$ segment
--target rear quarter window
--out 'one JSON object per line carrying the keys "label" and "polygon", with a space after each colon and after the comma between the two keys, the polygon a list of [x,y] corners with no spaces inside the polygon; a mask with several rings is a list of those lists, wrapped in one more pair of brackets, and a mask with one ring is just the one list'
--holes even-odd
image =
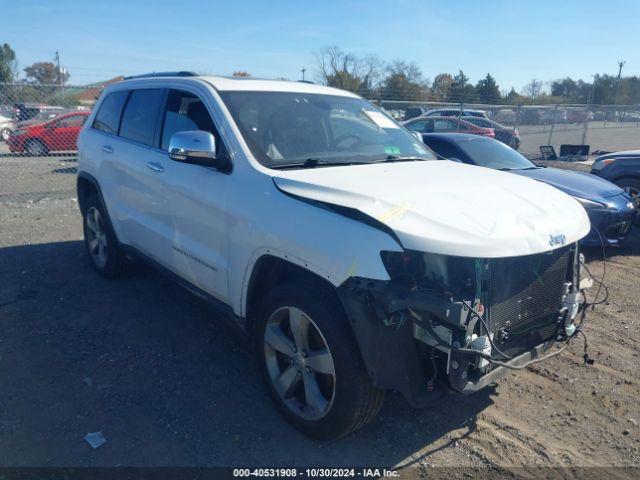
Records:
{"label": "rear quarter window", "polygon": [[127,98],[129,91],[118,91],[107,95],[101,105],[92,125],[94,129],[104,132],[113,134],[117,134],[122,110]]}

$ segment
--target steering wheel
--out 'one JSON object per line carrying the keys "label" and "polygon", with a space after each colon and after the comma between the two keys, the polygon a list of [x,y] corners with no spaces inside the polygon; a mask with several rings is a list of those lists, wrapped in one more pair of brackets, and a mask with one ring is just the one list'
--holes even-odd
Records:
{"label": "steering wheel", "polygon": [[[351,134],[346,134],[338,137],[333,142],[335,147],[339,149],[346,149],[355,147],[363,144],[363,140],[359,137],[355,135]],[[352,141],[351,143],[344,145],[340,145],[346,142],[351,139]]]}

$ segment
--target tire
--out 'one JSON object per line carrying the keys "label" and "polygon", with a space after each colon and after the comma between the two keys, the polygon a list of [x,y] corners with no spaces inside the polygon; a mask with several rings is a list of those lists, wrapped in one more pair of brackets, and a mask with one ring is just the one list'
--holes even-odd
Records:
{"label": "tire", "polygon": [[11,130],[8,128],[2,128],[4,129],[0,130],[0,138],[1,140],[7,142],[11,134]]}
{"label": "tire", "polygon": [[40,156],[48,154],[48,150],[42,141],[38,139],[31,139],[25,144],[25,149],[28,154],[32,156]]}
{"label": "tire", "polygon": [[[352,332],[341,306],[329,288],[318,281],[305,280],[292,284],[284,284],[277,287],[268,294],[260,306],[254,325],[257,357],[260,371],[272,398],[281,414],[296,428],[310,437],[326,440],[341,437],[363,427],[377,415],[384,401],[384,391],[375,388],[366,371]],[[299,326],[307,324],[307,335],[293,335],[292,325],[296,325],[297,333],[305,330]]]}
{"label": "tire", "polygon": [[86,199],[83,217],[84,242],[92,267],[102,276],[108,278],[114,278],[122,275],[127,269],[128,260],[120,248],[115,234],[111,228],[107,216],[97,195],[93,194]]}

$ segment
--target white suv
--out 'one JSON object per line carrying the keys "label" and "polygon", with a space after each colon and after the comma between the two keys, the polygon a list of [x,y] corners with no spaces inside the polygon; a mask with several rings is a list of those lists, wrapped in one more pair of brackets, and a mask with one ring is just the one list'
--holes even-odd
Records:
{"label": "white suv", "polygon": [[545,184],[499,171],[439,160],[407,130],[370,103],[352,93],[307,83],[203,76],[182,73],[139,76],[107,87],[80,134],[77,188],[87,249],[94,269],[108,278],[123,273],[130,257],[145,259],[203,298],[211,300],[243,326],[255,344],[260,370],[281,413],[301,431],[321,439],[343,435],[368,423],[381,407],[384,390],[399,390],[413,405],[425,404],[437,373],[457,391],[471,393],[493,382],[509,367],[517,367],[575,334],[574,319],[578,305],[578,240],[591,229],[584,209],[572,198]]}

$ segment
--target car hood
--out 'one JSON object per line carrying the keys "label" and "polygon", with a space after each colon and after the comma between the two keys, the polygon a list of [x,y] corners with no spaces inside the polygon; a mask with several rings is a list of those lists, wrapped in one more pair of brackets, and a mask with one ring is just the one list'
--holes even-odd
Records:
{"label": "car hood", "polygon": [[629,150],[625,151],[613,152],[611,153],[602,155],[598,157],[597,157],[596,161],[609,158],[626,157],[636,157],[640,156],[640,150]]}
{"label": "car hood", "polygon": [[578,202],[556,189],[545,184],[505,172],[447,161],[418,161],[412,162],[329,167],[276,172],[273,179],[279,189],[291,195],[358,210],[392,229],[404,248],[448,255],[489,258],[524,255],[548,251],[578,240],[588,233],[590,225],[586,212]]}
{"label": "car hood", "polygon": [[530,170],[514,170],[511,172],[526,177],[541,181],[561,190],[569,195],[597,201],[622,194],[623,190],[614,184],[597,176],[584,172],[571,171],[555,168],[539,168]]}

